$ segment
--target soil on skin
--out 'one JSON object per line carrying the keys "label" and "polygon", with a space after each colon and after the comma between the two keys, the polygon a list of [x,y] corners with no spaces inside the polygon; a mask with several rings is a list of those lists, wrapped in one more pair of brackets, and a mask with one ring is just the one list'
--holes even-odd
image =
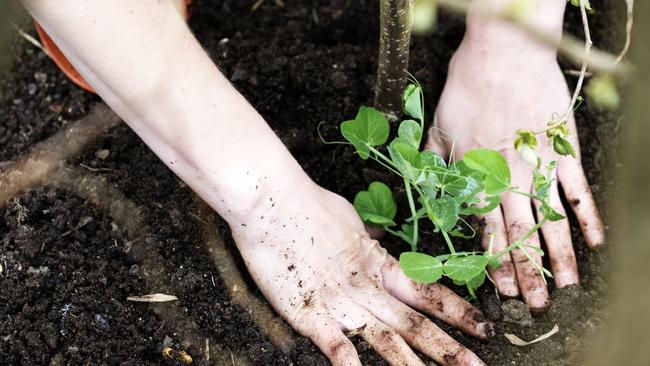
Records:
{"label": "soil on skin", "polygon": [[[103,177],[140,206],[147,229],[146,238],[138,238],[139,246],[108,215],[107,210],[64,189],[46,185],[15,198],[0,215],[0,365],[117,364],[132,365],[178,363],[163,359],[161,352],[164,346],[187,351],[198,365],[219,364],[220,355],[237,354],[259,365],[327,365],[327,361],[309,341],[296,335],[296,350],[282,352],[262,333],[250,315],[231,300],[204,244],[190,189],[172,174],[124,124],[113,129],[69,164]],[[195,1],[190,27],[220,68],[266,119],[315,182],[350,199],[374,179],[400,185],[379,166],[359,160],[348,146],[322,144],[317,132],[317,125],[327,140],[340,140],[337,124],[353,116],[360,105],[370,105],[377,51],[377,1],[347,0],[313,1],[288,1],[283,9],[268,1],[251,14],[252,1]],[[579,364],[586,339],[602,326],[608,312],[604,268],[610,260],[606,254],[589,252],[573,219],[572,231],[584,287],[553,290],[553,307],[527,327],[503,321],[502,303],[489,283],[480,290],[475,304],[497,323],[498,335],[489,342],[480,342],[440,323],[449,333],[492,365],[558,365]],[[0,167],[25,153],[32,146],[86,113],[99,99],[72,85],[43,53],[16,35],[2,58],[13,66],[0,79]],[[618,167],[610,162],[620,144],[619,129],[620,116],[586,103],[577,113],[585,170],[603,212],[608,213],[606,202],[612,192]],[[448,62],[464,31],[463,19],[443,13],[433,35],[413,39],[410,70],[424,86],[429,116],[442,89]],[[594,44],[615,52],[623,39],[611,29],[619,29],[624,15],[623,1],[602,1],[592,19]],[[178,295],[179,301],[162,306],[126,302],[126,296],[156,292]],[[531,347],[510,346],[502,334],[513,333],[528,341],[550,330],[557,323],[561,333]],[[143,263],[149,255],[161,258],[157,288],[148,288]],[[354,340],[363,362],[369,365],[385,364],[364,341]],[[580,36],[579,18],[575,9],[568,9],[567,28]],[[394,254],[406,249],[404,244],[387,237],[384,243]],[[205,356],[203,343],[191,340],[211,338],[211,361]],[[194,338],[181,331],[179,323],[190,323],[197,333]],[[163,316],[155,307],[175,308],[176,317]],[[430,235],[431,250],[445,250],[440,240]],[[235,250],[224,224],[224,240]],[[465,296],[463,288],[451,287]]]}

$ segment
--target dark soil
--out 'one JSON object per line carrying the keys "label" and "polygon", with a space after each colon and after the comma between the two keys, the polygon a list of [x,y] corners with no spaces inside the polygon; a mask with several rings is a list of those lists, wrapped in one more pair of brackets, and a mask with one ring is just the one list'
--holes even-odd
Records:
{"label": "dark soil", "polygon": [[[145,235],[135,238],[109,216],[108,209],[52,184],[25,193],[8,204],[0,216],[0,348],[0,365],[118,364],[131,365],[174,363],[163,359],[161,351],[165,346],[187,351],[197,364],[223,364],[238,354],[258,365],[320,365],[328,362],[308,340],[296,336],[296,349],[285,353],[271,343],[250,315],[231,300],[204,244],[191,191],[167,169],[124,124],[112,130],[69,164],[103,177],[137,204],[145,223]],[[360,105],[371,103],[377,48],[377,1],[351,0],[289,1],[283,9],[268,1],[254,13],[249,12],[253,1],[195,1],[190,27],[221,69],[261,113],[317,183],[350,199],[373,180],[391,181],[381,167],[358,160],[349,147],[323,144],[316,131],[319,124],[326,139],[339,140],[338,123],[353,116]],[[553,291],[553,306],[528,327],[503,321],[502,305],[489,284],[480,289],[477,304],[497,323],[498,335],[494,340],[482,343],[446,326],[440,325],[491,365],[554,365],[579,364],[587,338],[601,328],[606,317],[607,303],[603,269],[610,260],[607,255],[589,252],[574,221],[572,227],[584,287]],[[0,167],[28,151],[30,147],[84,114],[100,99],[73,86],[42,52],[15,35],[2,59],[12,66],[0,79]],[[601,208],[606,214],[618,166],[611,162],[620,144],[619,129],[620,116],[586,103],[577,114],[586,171]],[[443,13],[435,34],[413,40],[410,70],[425,87],[430,113],[443,87],[447,64],[464,31],[463,19]],[[599,4],[600,11],[591,16],[595,44],[614,53],[622,42],[618,30],[624,15],[624,3],[608,0]],[[536,345],[523,348],[509,345],[502,333],[513,333],[530,340],[550,330],[554,324],[560,325],[560,333]],[[175,294],[180,300],[172,304],[150,305],[128,302],[125,297],[152,292]],[[364,363],[371,365],[384,364],[365,342],[355,341]],[[158,258],[156,288],[152,288],[145,265],[147,258]],[[579,16],[573,8],[567,17],[567,29],[580,36]],[[211,361],[207,361],[200,339],[211,338]],[[389,237],[385,243],[394,253],[404,249],[404,245]],[[443,248],[439,240],[431,235],[432,249]],[[108,156],[101,160],[95,152],[108,149]],[[223,223],[224,240],[234,249]],[[17,23],[30,27],[22,17]]]}

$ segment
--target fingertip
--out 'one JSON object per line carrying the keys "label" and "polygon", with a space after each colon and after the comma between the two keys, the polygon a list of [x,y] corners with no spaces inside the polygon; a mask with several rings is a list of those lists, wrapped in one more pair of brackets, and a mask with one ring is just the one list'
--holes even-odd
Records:
{"label": "fingertip", "polygon": [[600,250],[605,244],[605,235],[604,228],[596,228],[592,230],[588,230],[586,236],[585,234],[585,239],[589,248],[592,250]]}
{"label": "fingertip", "polygon": [[546,287],[538,287],[532,289],[524,294],[524,299],[529,308],[532,312],[537,314],[545,312],[551,304],[549,298],[548,291]]}
{"label": "fingertip", "polygon": [[497,290],[501,296],[508,298],[517,298],[520,294],[517,282],[514,277],[507,276],[503,276],[495,279]]}
{"label": "fingertip", "polygon": [[556,287],[561,288],[566,287],[572,285],[580,285],[579,277],[577,273],[573,271],[561,271],[563,272],[554,273],[554,280]]}
{"label": "fingertip", "polygon": [[477,330],[480,337],[485,340],[492,338],[496,335],[496,329],[494,323],[487,321],[489,322],[485,322],[477,324]]}

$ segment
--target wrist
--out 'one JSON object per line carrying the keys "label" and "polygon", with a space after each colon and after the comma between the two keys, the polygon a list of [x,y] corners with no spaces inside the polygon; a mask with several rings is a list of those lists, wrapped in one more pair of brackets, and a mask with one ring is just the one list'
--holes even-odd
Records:
{"label": "wrist", "polygon": [[[551,54],[555,57],[557,47],[538,41],[519,25],[498,18],[489,14],[506,14],[512,2],[511,0],[473,0],[472,4],[467,17],[467,26],[463,43],[471,44],[473,48],[483,48],[485,52],[500,53],[531,53],[541,56]],[[566,0],[531,0],[536,2],[535,8],[523,16],[519,21],[525,23],[526,26],[546,35],[558,42],[560,41],[562,34],[564,13],[566,5]]]}

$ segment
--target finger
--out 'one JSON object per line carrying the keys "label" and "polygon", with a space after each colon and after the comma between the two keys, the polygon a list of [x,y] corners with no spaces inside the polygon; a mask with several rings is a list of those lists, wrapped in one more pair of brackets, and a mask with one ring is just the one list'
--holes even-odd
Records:
{"label": "finger", "polygon": [[379,320],[395,330],[412,346],[443,365],[485,365],[476,355],[453,339],[427,318],[406,305],[381,289],[377,289],[371,294],[372,302],[368,301],[368,308]]}
{"label": "finger", "polygon": [[[478,218],[483,220],[485,224],[482,236],[482,243],[483,247],[486,251],[492,249],[491,253],[496,253],[506,248],[508,244],[508,240],[504,222],[503,215],[500,209],[496,209]],[[500,257],[501,265],[495,269],[488,267],[488,273],[495,283],[498,291],[502,296],[514,298],[519,296],[519,292],[514,265],[510,254]],[[492,246],[489,245],[492,240]]]}
{"label": "finger", "polygon": [[485,339],[495,335],[494,325],[486,319],[482,312],[444,286],[436,283],[430,284],[417,283],[408,278],[403,272],[395,258],[389,257],[382,268],[383,286],[389,294],[409,305],[428,314],[432,315],[459,329],[471,335]]}
{"label": "finger", "polygon": [[[530,309],[535,312],[543,312],[550,304],[547,286],[538,268],[542,264],[540,255],[532,248],[525,247],[524,249],[514,249],[511,254],[513,260],[515,265],[517,280],[524,300]],[[535,226],[535,221],[532,213],[531,202],[529,198],[521,195],[510,193],[506,193],[503,202],[504,217],[508,232],[508,240],[511,245],[526,236],[529,231]],[[525,244],[536,247],[540,247],[539,237],[536,231],[526,240]],[[533,259],[532,263],[529,258]]]}
{"label": "finger", "polygon": [[445,138],[442,133],[440,128],[436,127],[438,124],[435,117],[433,125],[428,131],[427,138],[425,145],[425,150],[432,151],[437,154],[441,156],[446,160],[448,157],[449,153],[446,145]]}
{"label": "finger", "polygon": [[358,333],[367,343],[391,365],[411,365],[424,366],[424,364],[415,354],[402,337],[398,334],[396,330],[383,323],[364,308],[352,303],[345,307],[347,314],[340,314],[341,322],[345,328],[353,330],[361,329]]}
{"label": "finger", "polygon": [[588,246],[592,249],[596,249],[605,243],[605,233],[604,226],[596,205],[589,185],[584,174],[583,168],[579,160],[567,157],[562,159],[558,169],[558,176],[566,197],[574,212],[581,228]]}
{"label": "finger", "polygon": [[330,319],[318,317],[318,316],[307,315],[301,319],[295,327],[302,335],[310,338],[313,342],[329,360],[333,366],[362,366],[354,346],[350,341],[343,333],[336,322]]}
{"label": "finger", "polygon": [[[575,284],[579,284],[579,278],[576,259],[571,238],[570,227],[567,218],[557,221],[550,221],[543,225],[541,229],[546,245],[551,264],[551,268],[555,284],[559,288]],[[554,182],[551,187],[550,194],[550,203],[552,208],[563,216],[567,216],[560,200],[557,182]],[[540,210],[540,203],[535,201],[539,219],[543,216]]]}

